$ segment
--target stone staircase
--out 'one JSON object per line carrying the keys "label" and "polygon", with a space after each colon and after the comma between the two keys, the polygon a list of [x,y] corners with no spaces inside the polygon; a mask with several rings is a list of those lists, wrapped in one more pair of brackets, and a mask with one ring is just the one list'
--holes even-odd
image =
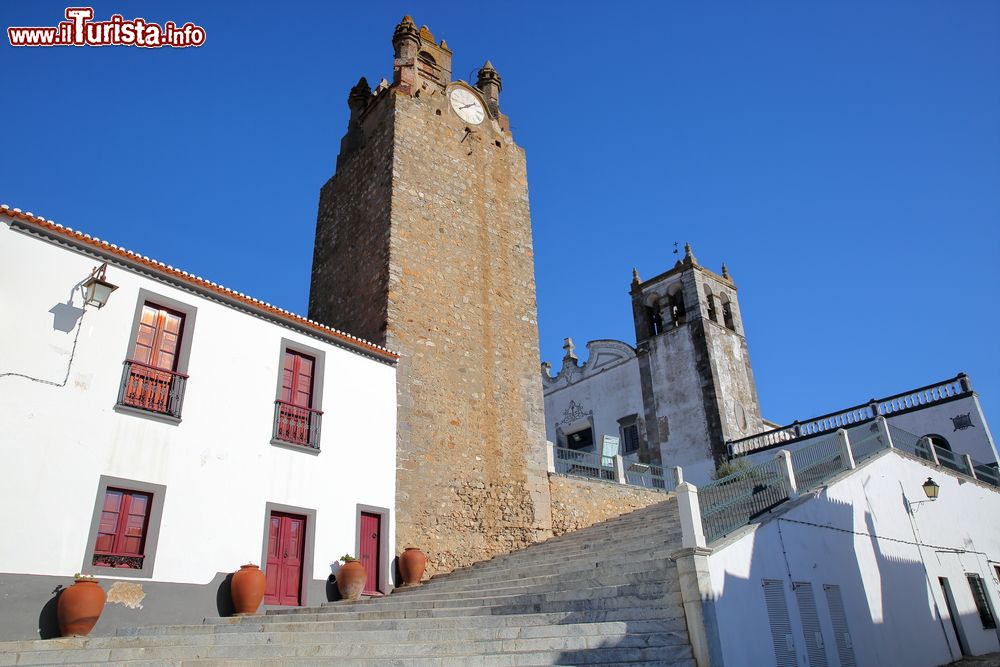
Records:
{"label": "stone staircase", "polygon": [[435,578],[419,587],[397,590],[388,597],[325,604],[320,607],[271,610],[261,616],[208,619],[199,625],[138,627],[120,630],[115,636],[8,642],[0,643],[0,665],[100,664],[161,666],[262,665],[299,665],[451,667],[554,665],[667,665],[694,667],[682,606],[676,569],[667,556],[680,547],[680,528],[675,499]]}

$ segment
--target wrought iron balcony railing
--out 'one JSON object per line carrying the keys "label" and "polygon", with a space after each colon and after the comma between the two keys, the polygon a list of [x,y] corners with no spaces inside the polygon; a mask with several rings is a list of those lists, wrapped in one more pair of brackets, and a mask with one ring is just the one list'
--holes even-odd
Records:
{"label": "wrought iron balcony railing", "polygon": [[91,563],[96,566],[118,568],[142,569],[144,561],[144,555],[128,554],[118,554],[107,552],[95,552]]}
{"label": "wrought iron balcony railing", "polygon": [[274,440],[316,449],[319,449],[322,411],[295,405],[284,401],[276,400],[275,407],[273,432],[272,436]]}
{"label": "wrought iron balcony railing", "polygon": [[180,417],[186,383],[188,376],[168,369],[160,368],[132,360],[125,360],[122,379],[118,400],[119,405],[130,407],[179,418]]}

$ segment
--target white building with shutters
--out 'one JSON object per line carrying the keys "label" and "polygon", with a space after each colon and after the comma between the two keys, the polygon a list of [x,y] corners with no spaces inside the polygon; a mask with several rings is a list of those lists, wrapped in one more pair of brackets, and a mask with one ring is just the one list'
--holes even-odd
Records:
{"label": "white building with shutters", "polygon": [[[331,579],[344,552],[359,555],[369,572],[368,592],[390,592],[394,538],[396,420],[395,353],[39,217],[4,207],[0,212],[0,297],[6,326],[0,327],[0,426],[3,467],[0,502],[8,514],[0,544],[0,639],[46,636],[56,586],[70,584],[76,571],[97,575],[109,593],[109,603],[95,632],[105,634],[117,626],[182,621],[225,613],[227,576],[246,562],[261,564],[268,577],[267,605],[315,605],[336,595]],[[103,279],[116,287],[102,308],[84,303],[84,282],[104,265]]]}

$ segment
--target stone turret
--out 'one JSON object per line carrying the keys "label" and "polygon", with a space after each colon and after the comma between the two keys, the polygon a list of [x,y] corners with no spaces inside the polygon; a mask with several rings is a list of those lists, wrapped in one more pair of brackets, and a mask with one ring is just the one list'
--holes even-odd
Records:
{"label": "stone turret", "polygon": [[499,96],[502,89],[502,79],[489,60],[487,60],[482,68],[478,71],[476,87],[483,93],[487,101],[489,110],[493,118],[499,118]]}

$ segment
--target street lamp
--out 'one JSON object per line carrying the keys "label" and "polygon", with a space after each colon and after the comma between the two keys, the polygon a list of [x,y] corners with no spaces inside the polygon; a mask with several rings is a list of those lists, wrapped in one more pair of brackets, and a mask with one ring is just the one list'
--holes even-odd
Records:
{"label": "street lamp", "polygon": [[922,484],[922,488],[929,501],[933,501],[937,499],[939,493],[940,487],[932,478],[928,477],[928,479]]}
{"label": "street lamp", "polygon": [[99,309],[107,303],[111,293],[119,287],[106,280],[107,261],[99,267],[95,267],[86,281],[83,282],[82,287],[84,291],[84,300],[86,305],[91,305],[95,306]]}

